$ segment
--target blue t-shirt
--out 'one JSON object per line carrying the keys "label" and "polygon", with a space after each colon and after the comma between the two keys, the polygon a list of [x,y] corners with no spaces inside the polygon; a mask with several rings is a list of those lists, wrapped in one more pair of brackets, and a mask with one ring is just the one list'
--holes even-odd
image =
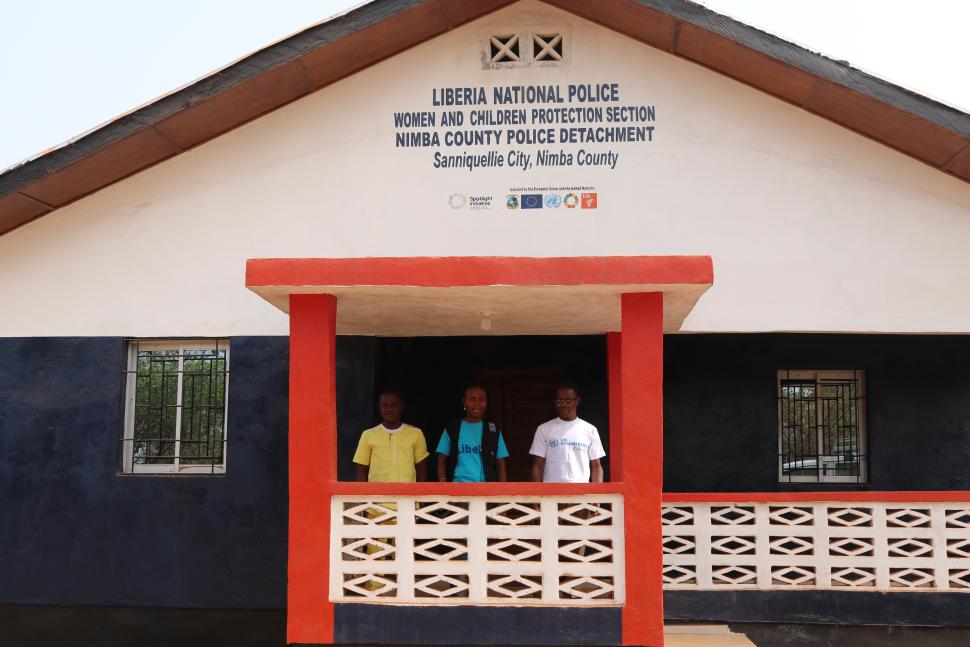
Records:
{"label": "blue t-shirt", "polygon": [[[458,450],[453,482],[485,482],[484,466],[481,457],[482,434],[484,425],[482,421],[472,423],[462,420],[460,427],[458,441]],[[435,452],[448,456],[451,452],[451,440],[446,430],[442,434]],[[503,459],[508,457],[509,453],[500,430],[495,458]]]}

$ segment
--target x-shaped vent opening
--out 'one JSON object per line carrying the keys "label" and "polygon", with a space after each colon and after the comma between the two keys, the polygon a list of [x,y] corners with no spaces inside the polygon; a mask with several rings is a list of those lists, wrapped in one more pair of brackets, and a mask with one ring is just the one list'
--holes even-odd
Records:
{"label": "x-shaped vent opening", "polygon": [[533,57],[535,61],[561,61],[563,57],[563,39],[562,34],[533,34]]}
{"label": "x-shaped vent opening", "polygon": [[505,62],[517,62],[520,60],[519,45],[519,36],[514,34],[513,35],[495,36],[490,36],[490,61],[494,63]]}

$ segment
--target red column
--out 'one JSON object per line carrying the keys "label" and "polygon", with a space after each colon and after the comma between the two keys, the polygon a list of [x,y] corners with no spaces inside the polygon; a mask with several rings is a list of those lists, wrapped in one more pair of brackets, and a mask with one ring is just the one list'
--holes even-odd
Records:
{"label": "red column", "polygon": [[607,354],[609,425],[609,452],[610,480],[614,482],[623,482],[623,468],[621,400],[621,359],[620,355],[621,343],[621,334],[616,332],[606,334]]}
{"label": "red column", "polygon": [[324,294],[290,295],[289,467],[288,581],[287,592],[287,643],[333,643],[333,606],[328,596],[329,576],[330,490],[337,478],[335,356],[336,297]]}
{"label": "red column", "polygon": [[622,637],[624,645],[646,645],[657,647],[663,646],[662,552],[661,516],[663,415],[663,297],[662,293],[637,293],[621,295],[622,316],[619,356],[620,390],[618,396],[623,439],[621,447],[624,478],[626,578],[626,603],[622,615]]}

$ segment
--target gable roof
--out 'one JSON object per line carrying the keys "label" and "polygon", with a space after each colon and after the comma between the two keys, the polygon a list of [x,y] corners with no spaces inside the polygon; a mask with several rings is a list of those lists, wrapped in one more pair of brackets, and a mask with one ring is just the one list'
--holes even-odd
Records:
{"label": "gable roof", "polygon": [[[509,4],[516,0],[377,0],[269,46],[194,83],[120,117],[80,137],[0,174],[0,235],[148,167],[176,155],[369,66]],[[737,80],[875,140],[970,183],[970,115],[887,82],[685,0],[544,0],[546,3]]]}

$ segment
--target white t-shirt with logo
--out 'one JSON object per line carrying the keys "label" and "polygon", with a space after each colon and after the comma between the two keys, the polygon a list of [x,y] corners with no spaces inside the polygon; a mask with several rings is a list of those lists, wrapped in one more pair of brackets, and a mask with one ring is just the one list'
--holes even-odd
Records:
{"label": "white t-shirt with logo", "polygon": [[596,428],[589,423],[579,418],[569,421],[556,418],[538,426],[529,453],[545,459],[543,475],[543,482],[590,482],[590,461],[604,457],[605,453]]}

